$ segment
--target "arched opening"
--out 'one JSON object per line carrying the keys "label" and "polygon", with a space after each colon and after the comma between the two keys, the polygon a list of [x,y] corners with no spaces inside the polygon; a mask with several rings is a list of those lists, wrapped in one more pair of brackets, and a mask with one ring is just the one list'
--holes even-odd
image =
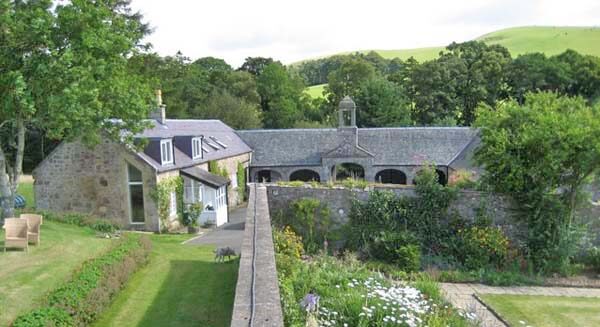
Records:
{"label": "arched opening", "polygon": [[[446,186],[448,181],[446,175],[442,170],[437,169],[435,170],[438,178],[438,183],[440,183],[442,185]],[[418,176],[419,175],[421,171],[418,171],[415,175],[415,179],[413,179],[413,184],[416,184],[416,176]]]}
{"label": "arched opening", "polygon": [[364,169],[361,165],[353,163],[341,163],[343,164],[338,164],[332,167],[331,176],[335,178],[335,181],[339,181],[347,179],[354,179],[356,180],[365,178],[365,174]]}
{"label": "arched opening", "polygon": [[405,185],[407,181],[406,174],[400,170],[394,169],[385,169],[378,172],[375,177],[375,181],[380,183],[387,184],[401,184]]}
{"label": "arched opening", "polygon": [[302,169],[300,170],[294,171],[290,176],[290,181],[299,181],[308,182],[313,181],[320,182],[320,176],[317,172],[307,169]]}
{"label": "arched opening", "polygon": [[265,170],[261,170],[257,172],[257,178],[256,182],[263,183],[277,182],[278,181],[282,179],[281,174],[275,171],[266,169]]}

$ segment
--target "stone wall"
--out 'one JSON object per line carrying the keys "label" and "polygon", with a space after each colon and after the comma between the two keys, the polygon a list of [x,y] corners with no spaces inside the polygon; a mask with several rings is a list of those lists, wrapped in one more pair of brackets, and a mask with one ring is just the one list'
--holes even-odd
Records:
{"label": "stone wall", "polygon": [[[73,211],[112,219],[118,221],[125,227],[149,230],[158,230],[158,221],[156,207],[150,196],[150,190],[156,183],[156,176],[152,168],[130,153],[122,145],[105,140],[93,148],[88,148],[80,142],[63,142],[33,171],[36,205],[38,209],[64,212]],[[145,224],[130,224],[127,163],[134,166],[141,171],[144,184],[143,189],[146,220]]]}
{"label": "stone wall", "polygon": [[[268,184],[269,207],[273,215],[280,214],[289,214],[289,204],[293,201],[305,197],[316,198],[328,205],[331,213],[331,218],[335,225],[339,226],[347,222],[352,200],[366,201],[371,190],[351,190],[343,188],[313,188],[308,186],[300,187],[291,187]],[[452,204],[450,209],[456,212],[466,219],[474,220],[479,209],[485,209],[489,217],[494,219],[493,223],[501,227],[513,238],[522,238],[525,231],[523,226],[516,224],[511,217],[512,213],[510,202],[505,198],[498,196],[491,196],[485,193],[470,191],[461,191],[458,197]],[[374,187],[378,190],[389,190],[400,196],[415,197],[416,193],[413,186],[406,186],[402,187]]]}
{"label": "stone wall", "polygon": [[[283,319],[275,259],[269,208],[266,189],[263,185],[254,188],[254,184],[250,184],[248,207],[246,213],[246,217],[244,237],[242,244],[241,255],[231,325],[233,327],[247,327],[251,318],[252,294],[254,289],[254,327],[283,327]],[[256,271],[253,271],[254,246],[256,246],[256,254],[255,263]],[[252,284],[253,275],[256,279],[253,289]],[[256,236],[254,232],[254,224],[256,220]],[[254,214],[256,208],[256,217]]]}
{"label": "stone wall", "polygon": [[[293,187],[267,184],[269,204],[272,215],[283,214],[289,214],[289,204],[293,201],[305,197],[316,198],[327,204],[330,210],[332,221],[339,226],[347,222],[352,200],[366,201],[371,190],[350,190],[343,188],[313,188],[308,185],[301,187]],[[485,209],[487,216],[492,218],[495,225],[502,227],[509,237],[515,240],[524,240],[527,232],[524,224],[519,222],[514,219],[515,210],[509,199],[505,197],[481,192],[464,190],[459,192],[457,199],[451,204],[450,209],[456,212],[462,217],[469,220],[475,219],[478,210]],[[589,224],[593,244],[600,245],[600,205],[589,204],[578,212],[579,223]],[[377,186],[373,189],[391,191],[400,196],[414,197],[416,194],[413,186],[394,187]]]}
{"label": "stone wall", "polygon": [[[240,155],[222,159],[217,161],[220,167],[225,168],[227,171],[229,176],[228,177],[233,184],[233,182],[237,175],[237,165],[241,162],[246,169],[249,164],[251,156],[250,153]],[[228,207],[232,208],[236,207],[243,203],[243,199],[239,195],[237,187],[233,188],[231,183],[228,189]]]}

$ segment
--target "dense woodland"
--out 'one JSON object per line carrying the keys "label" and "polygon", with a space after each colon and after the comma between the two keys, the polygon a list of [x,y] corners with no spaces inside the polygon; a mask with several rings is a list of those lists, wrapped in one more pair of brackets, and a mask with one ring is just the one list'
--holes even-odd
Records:
{"label": "dense woodland", "polygon": [[[146,54],[134,57],[130,61],[132,68],[154,81],[156,87],[162,87],[170,118],[219,118],[235,128],[279,128],[333,126],[335,122],[335,107],[344,95],[352,95],[358,106],[358,124],[362,127],[450,125],[470,126],[475,118],[475,109],[481,102],[494,107],[499,102],[511,98],[522,102],[527,92],[542,90],[580,96],[592,102],[600,95],[600,58],[582,55],[570,50],[556,56],[548,57],[541,53],[533,53],[512,58],[508,50],[498,45],[488,46],[482,42],[451,43],[435,60],[420,63],[415,60],[385,59],[376,53],[341,55],[309,61],[287,67],[270,58],[248,58],[240,68],[235,69],[220,59],[209,57],[192,61],[181,54],[171,57],[161,57],[155,54]],[[312,99],[304,92],[305,86],[327,83],[324,99]]]}

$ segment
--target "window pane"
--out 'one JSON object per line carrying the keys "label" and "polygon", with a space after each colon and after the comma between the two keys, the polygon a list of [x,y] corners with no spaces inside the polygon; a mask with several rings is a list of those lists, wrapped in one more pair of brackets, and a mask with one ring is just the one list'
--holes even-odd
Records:
{"label": "window pane", "polygon": [[130,185],[129,188],[130,192],[131,214],[131,222],[144,222],[144,208],[143,189],[143,185]]}
{"label": "window pane", "polygon": [[142,175],[140,170],[131,165],[128,165],[128,170],[129,182],[142,182]]}

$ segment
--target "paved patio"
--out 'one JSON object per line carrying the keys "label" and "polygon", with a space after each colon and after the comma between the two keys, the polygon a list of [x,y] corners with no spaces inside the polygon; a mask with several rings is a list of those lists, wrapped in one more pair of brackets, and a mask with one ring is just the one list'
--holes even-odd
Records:
{"label": "paved patio", "polygon": [[216,247],[224,247],[228,246],[234,248],[237,254],[240,253],[244,232],[246,209],[246,207],[240,207],[233,210],[229,213],[229,222],[213,230],[208,231],[201,235],[186,242],[186,245],[213,245]]}
{"label": "paved patio", "polygon": [[475,313],[478,316],[484,327],[505,327],[506,325],[501,321],[490,311],[475,298],[473,294],[500,294],[523,295],[558,296],[583,297],[600,297],[600,289],[592,288],[547,287],[537,287],[533,286],[523,287],[495,287],[479,284],[466,284],[440,283],[441,287],[446,299],[456,307],[466,311]]}

